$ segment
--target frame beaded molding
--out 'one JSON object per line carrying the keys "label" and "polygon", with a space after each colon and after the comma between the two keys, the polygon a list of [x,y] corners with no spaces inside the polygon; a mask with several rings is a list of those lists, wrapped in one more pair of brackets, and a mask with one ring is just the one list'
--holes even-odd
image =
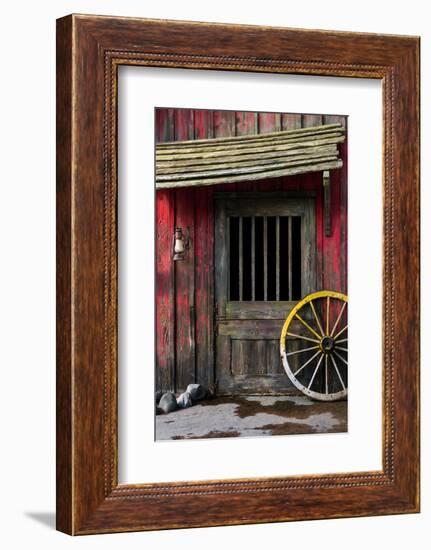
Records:
{"label": "frame beaded molding", "polygon": [[[103,225],[104,247],[104,356],[104,489],[107,500],[122,498],[133,499],[151,499],[184,495],[231,494],[312,488],[352,487],[374,485],[391,485],[394,481],[394,445],[395,441],[394,382],[394,203],[393,181],[394,175],[394,69],[390,66],[331,63],[317,60],[308,63],[292,60],[274,60],[265,58],[214,56],[143,52],[124,50],[106,50],[104,68],[104,221]],[[117,472],[118,456],[118,444],[115,427],[117,422],[117,244],[116,221],[117,173],[117,93],[119,65],[128,65],[198,69],[227,70],[274,73],[326,75],[325,69],[331,69],[331,75],[381,79],[383,84],[384,110],[384,133],[387,145],[384,151],[384,166],[385,174],[383,185],[385,214],[383,224],[384,250],[383,279],[387,284],[384,299],[383,332],[383,371],[384,375],[383,394],[383,471],[341,474],[291,476],[284,478],[233,479],[235,480],[133,485],[118,485]]]}

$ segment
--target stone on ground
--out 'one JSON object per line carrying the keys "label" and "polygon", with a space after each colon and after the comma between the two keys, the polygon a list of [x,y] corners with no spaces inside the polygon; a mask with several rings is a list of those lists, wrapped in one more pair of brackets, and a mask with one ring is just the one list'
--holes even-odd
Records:
{"label": "stone on ground", "polygon": [[201,400],[205,398],[207,393],[207,391],[205,387],[200,384],[189,384],[186,389],[186,393],[189,393],[191,398],[193,402]]}
{"label": "stone on ground", "polygon": [[175,396],[172,392],[168,392],[164,394],[163,394],[158,405],[161,410],[166,414],[167,414],[177,409],[177,401]]}
{"label": "stone on ground", "polygon": [[179,408],[187,408],[192,406],[193,404],[190,393],[188,392],[183,392],[177,399],[177,404]]}

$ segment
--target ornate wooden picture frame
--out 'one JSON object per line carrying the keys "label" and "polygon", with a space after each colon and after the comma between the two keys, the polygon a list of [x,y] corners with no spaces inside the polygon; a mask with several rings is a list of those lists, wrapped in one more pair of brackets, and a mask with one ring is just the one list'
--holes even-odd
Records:
{"label": "ornate wooden picture frame", "polygon": [[[57,528],[65,533],[79,534],[254,523],[419,512],[419,39],[414,37],[123,18],[71,15],[57,21]],[[117,387],[117,78],[119,65],[312,75],[380,79],[383,87],[383,302],[382,306],[383,408],[382,471],[251,479],[220,480],[132,485],[118,484]]]}

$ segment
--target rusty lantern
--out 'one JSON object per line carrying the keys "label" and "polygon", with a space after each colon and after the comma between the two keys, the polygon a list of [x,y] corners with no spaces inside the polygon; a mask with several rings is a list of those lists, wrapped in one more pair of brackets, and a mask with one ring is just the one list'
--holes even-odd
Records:
{"label": "rusty lantern", "polygon": [[185,259],[186,245],[186,241],[183,232],[182,228],[178,227],[175,230],[174,238],[173,257],[173,261],[181,261]]}

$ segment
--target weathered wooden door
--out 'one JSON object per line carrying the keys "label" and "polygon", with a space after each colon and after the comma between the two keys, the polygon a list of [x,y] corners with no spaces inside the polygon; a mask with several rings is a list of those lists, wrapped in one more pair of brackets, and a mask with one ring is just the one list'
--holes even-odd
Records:
{"label": "weathered wooden door", "polygon": [[279,337],[284,320],[295,303],[305,295],[316,289],[316,277],[315,198],[292,196],[285,193],[249,193],[221,194],[215,197],[215,332],[215,373],[219,394],[283,393],[293,388],[282,367],[279,351]]}

